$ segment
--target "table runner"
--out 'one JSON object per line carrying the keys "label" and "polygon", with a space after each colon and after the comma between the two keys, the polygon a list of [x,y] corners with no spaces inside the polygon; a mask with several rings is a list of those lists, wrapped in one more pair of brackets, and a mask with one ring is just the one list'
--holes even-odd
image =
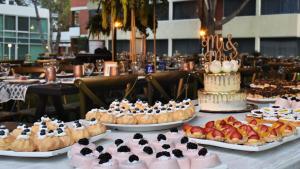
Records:
{"label": "table runner", "polygon": [[12,100],[16,100],[25,101],[27,90],[30,86],[38,85],[42,85],[40,84],[13,84],[4,82],[0,82],[0,103],[8,102],[8,101]]}

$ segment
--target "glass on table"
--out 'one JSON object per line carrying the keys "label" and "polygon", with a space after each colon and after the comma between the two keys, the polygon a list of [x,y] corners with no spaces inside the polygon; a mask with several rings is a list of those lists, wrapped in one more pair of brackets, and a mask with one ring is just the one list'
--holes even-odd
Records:
{"label": "glass on table", "polygon": [[95,63],[84,63],[83,68],[84,66],[84,74],[88,76],[91,76],[93,72],[95,67],[94,64]]}
{"label": "glass on table", "polygon": [[102,72],[103,72],[104,66],[104,60],[96,60],[96,66],[99,73],[100,76]]}
{"label": "glass on table", "polygon": [[0,64],[1,74],[4,76],[8,76],[10,72],[11,67],[9,63],[2,63]]}
{"label": "glass on table", "polygon": [[55,68],[55,72],[58,73],[60,69],[60,63],[57,61],[52,61],[51,60],[50,65]]}

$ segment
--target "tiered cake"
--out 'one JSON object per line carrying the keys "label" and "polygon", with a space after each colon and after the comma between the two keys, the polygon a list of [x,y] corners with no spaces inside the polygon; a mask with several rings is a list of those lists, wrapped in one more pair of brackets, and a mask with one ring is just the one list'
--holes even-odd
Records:
{"label": "tiered cake", "polygon": [[[201,110],[210,111],[235,111],[242,110],[246,109],[246,94],[240,90],[241,77],[238,71],[239,67],[239,63],[237,60],[237,52],[235,46],[231,41],[231,35],[228,35],[228,41],[224,50],[224,47],[223,41],[218,35],[214,36],[206,37],[203,41],[203,45],[207,51],[205,56],[206,60],[204,78],[204,90],[199,91],[198,94]],[[228,57],[222,52],[227,51],[234,50]]]}

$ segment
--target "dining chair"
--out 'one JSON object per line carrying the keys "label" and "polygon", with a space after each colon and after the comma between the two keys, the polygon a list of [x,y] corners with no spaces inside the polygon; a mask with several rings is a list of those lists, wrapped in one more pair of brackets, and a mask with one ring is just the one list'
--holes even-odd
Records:
{"label": "dining chair", "polygon": [[187,90],[190,83],[189,81],[191,78],[191,74],[187,72],[181,71],[172,71],[170,72],[162,72],[154,73],[149,75],[148,74],[146,78],[148,82],[148,101],[151,105],[152,104],[157,100],[162,100],[163,102],[167,102],[170,100],[176,100],[181,98],[186,97]]}
{"label": "dining chair", "polygon": [[19,67],[13,67],[12,69],[12,73],[13,75],[17,74],[22,75],[34,75],[38,76],[42,78],[45,76],[45,71],[43,67],[39,66],[32,66],[24,67],[26,66],[21,66]]}
{"label": "dining chair", "polygon": [[[77,79],[75,82],[75,84],[79,89],[80,107],[81,117],[84,118],[87,111],[96,106],[102,107],[108,107],[110,102],[111,102],[115,99],[121,99],[126,98],[130,99],[130,96],[133,92],[134,87],[138,79],[138,75],[121,75],[123,76],[105,77],[93,77]],[[117,92],[121,92],[117,94]]]}

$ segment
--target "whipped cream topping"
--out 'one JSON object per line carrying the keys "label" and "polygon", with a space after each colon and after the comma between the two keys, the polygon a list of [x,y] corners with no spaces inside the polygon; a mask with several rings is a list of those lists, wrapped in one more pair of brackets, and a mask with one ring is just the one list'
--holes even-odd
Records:
{"label": "whipped cream topping", "polygon": [[171,158],[172,157],[163,156],[156,158],[161,161],[170,160]]}
{"label": "whipped cream topping", "polygon": [[61,132],[63,133],[57,133],[57,131],[55,136],[62,137],[67,135],[65,131]]}
{"label": "whipped cream topping", "polygon": [[89,121],[88,122],[89,127],[90,126],[95,125],[99,122],[97,120],[91,121],[93,120]]}
{"label": "whipped cream topping", "polygon": [[22,125],[19,125],[18,124],[17,129],[22,129],[22,130],[27,126],[24,124],[20,124]]}
{"label": "whipped cream topping", "polygon": [[38,139],[41,140],[45,139],[47,137],[46,133],[45,135],[42,135],[38,134]]}
{"label": "whipped cream topping", "polygon": [[20,134],[22,135],[17,136],[18,141],[20,139],[24,139],[25,140],[29,139],[29,135],[27,134],[28,135],[24,135]]}
{"label": "whipped cream topping", "polygon": [[97,113],[98,111],[98,109],[93,109],[88,112],[89,113]]}
{"label": "whipped cream topping", "polygon": [[46,135],[49,137],[51,137],[55,136],[56,133],[55,132],[49,133],[49,131]]}
{"label": "whipped cream topping", "polygon": [[108,162],[100,164],[100,166],[106,166],[104,167],[111,166],[114,164],[111,158]]}
{"label": "whipped cream topping", "polygon": [[41,125],[42,122],[41,121],[39,122],[34,122],[34,126],[38,126]]}
{"label": "whipped cream topping", "polygon": [[271,116],[265,116],[263,117],[265,120],[276,121],[279,119],[277,117]]}
{"label": "whipped cream topping", "polygon": [[41,117],[41,121],[44,122],[52,120],[48,117],[43,117],[45,116]]}

